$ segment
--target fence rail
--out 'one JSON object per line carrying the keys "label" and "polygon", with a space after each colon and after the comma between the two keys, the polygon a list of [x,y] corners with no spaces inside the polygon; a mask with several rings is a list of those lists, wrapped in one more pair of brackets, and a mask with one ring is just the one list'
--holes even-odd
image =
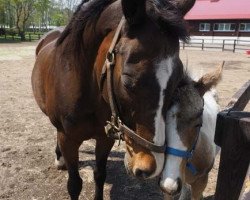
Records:
{"label": "fence rail", "polygon": [[180,45],[182,49],[191,48],[195,48],[203,50],[212,49],[216,49],[224,51],[231,51],[235,53],[236,52],[241,51],[245,51],[250,50],[250,41],[244,40],[236,40],[226,39],[222,40],[216,39],[217,40],[199,39],[191,39],[188,44],[184,43],[185,42],[180,42]]}
{"label": "fence rail", "polygon": [[[27,41],[34,41],[38,40],[42,37],[43,33],[29,33],[25,35],[26,42]],[[1,39],[8,40],[17,41],[21,41],[21,37],[19,35],[15,34],[10,35],[8,34],[4,34],[0,35],[0,41]]]}
{"label": "fence rail", "polygon": [[[180,42],[180,46],[182,49],[193,48],[204,50],[212,49],[216,49],[224,51],[231,51],[235,53],[240,51],[247,52],[250,50],[250,41],[248,40],[239,40],[223,39],[225,40],[219,39],[213,39],[215,40],[207,39],[191,39],[187,44],[183,42]],[[27,34],[26,35],[26,41],[34,41],[38,40],[42,37],[43,33],[29,33]],[[16,35],[11,35],[4,34],[0,35],[0,40],[2,39],[16,41],[21,41],[21,40],[20,36]]]}

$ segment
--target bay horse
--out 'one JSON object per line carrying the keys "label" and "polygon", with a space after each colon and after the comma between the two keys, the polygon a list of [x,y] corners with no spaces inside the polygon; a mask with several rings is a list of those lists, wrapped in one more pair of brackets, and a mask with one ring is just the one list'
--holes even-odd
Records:
{"label": "bay horse", "polygon": [[[180,83],[176,90],[170,107],[166,115],[166,138],[167,144],[165,165],[161,176],[160,185],[161,189],[165,192],[165,199],[177,199],[173,197],[179,195],[182,188],[182,184],[187,184],[191,185],[191,190],[192,200],[201,200],[203,191],[206,187],[208,179],[208,174],[213,166],[216,154],[218,149],[214,142],[214,138],[217,114],[219,111],[219,105],[217,104],[216,97],[214,90],[210,90],[210,88],[216,85],[221,78],[224,61],[216,70],[202,76],[197,82],[186,75]],[[185,194],[181,194],[185,198]]]}
{"label": "bay horse", "polygon": [[82,180],[78,171],[78,150],[83,141],[93,138],[96,142],[95,154],[96,158],[96,166],[94,170],[95,190],[95,199],[103,199],[103,188],[106,176],[106,168],[107,158],[114,143],[114,139],[125,140],[126,146],[126,152],[124,160],[126,171],[136,177],[142,179],[148,179],[158,176],[163,169],[165,157],[165,114],[174,91],[182,76],[183,66],[179,56],[179,40],[187,41],[188,36],[183,17],[191,8],[196,0],[174,0],[170,1],[160,0],[91,0],[82,2],[78,7],[71,20],[64,30],[58,29],[44,36],[39,43],[36,50],[36,60],[32,75],[32,87],[35,98],[40,108],[48,117],[57,130],[56,163],[58,168],[67,168],[68,176],[67,189],[72,200],[78,199],[82,188]]}

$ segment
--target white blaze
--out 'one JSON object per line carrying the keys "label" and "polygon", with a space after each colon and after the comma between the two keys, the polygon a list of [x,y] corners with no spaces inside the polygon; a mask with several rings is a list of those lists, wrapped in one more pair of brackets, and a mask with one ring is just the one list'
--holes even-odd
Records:
{"label": "white blaze", "polygon": [[[178,188],[177,178],[181,178],[181,172],[180,165],[181,167],[182,158],[176,156],[170,155],[166,155],[166,159],[164,168],[162,172],[161,180],[160,184],[161,188],[170,193],[175,192]],[[177,132],[177,119],[176,115],[178,111],[178,106],[174,105],[167,113],[166,120],[166,133],[167,139],[166,137],[168,147],[171,147],[180,150],[187,151],[187,147],[185,147],[180,138]]]}
{"label": "white blaze", "polygon": [[[155,135],[153,140],[155,144],[160,146],[165,144],[165,120],[163,119],[162,112],[164,101],[164,90],[166,89],[168,81],[172,74],[173,70],[173,58],[171,57],[172,58],[165,59],[157,63],[156,77],[159,85],[160,87],[160,93],[159,98],[158,107],[154,121],[155,121]],[[165,157],[164,153],[158,153],[152,152],[152,153],[155,158],[157,167],[154,173],[151,177],[153,177],[159,175],[163,169]]]}

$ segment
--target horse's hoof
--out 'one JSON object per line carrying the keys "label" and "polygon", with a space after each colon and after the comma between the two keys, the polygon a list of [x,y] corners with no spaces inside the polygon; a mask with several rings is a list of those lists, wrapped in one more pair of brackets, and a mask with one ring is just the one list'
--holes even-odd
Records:
{"label": "horse's hoof", "polygon": [[66,170],[67,168],[66,167],[64,158],[61,156],[58,161],[56,157],[55,161],[55,165],[58,170]]}

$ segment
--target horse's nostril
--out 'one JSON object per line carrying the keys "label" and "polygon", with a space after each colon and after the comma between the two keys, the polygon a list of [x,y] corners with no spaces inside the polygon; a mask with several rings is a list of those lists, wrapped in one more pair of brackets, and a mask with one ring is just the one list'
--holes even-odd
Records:
{"label": "horse's nostril", "polygon": [[141,171],[143,170],[137,169],[135,171],[135,176],[140,177],[141,177],[143,172]]}
{"label": "horse's nostril", "polygon": [[151,172],[150,171],[142,170],[137,168],[136,170],[135,168],[135,173],[134,173],[136,177],[141,178],[148,178],[151,174]]}
{"label": "horse's nostril", "polygon": [[182,189],[182,182],[180,178],[177,178],[178,187],[176,193],[180,193]]}

